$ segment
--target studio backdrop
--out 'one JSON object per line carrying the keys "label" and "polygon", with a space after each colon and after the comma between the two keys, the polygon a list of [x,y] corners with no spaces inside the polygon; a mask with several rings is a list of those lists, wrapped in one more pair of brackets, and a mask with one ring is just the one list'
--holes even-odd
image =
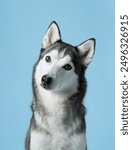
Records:
{"label": "studio backdrop", "polygon": [[77,45],[82,42],[92,37],[96,39],[96,48],[94,57],[86,72],[86,77],[88,81],[88,86],[84,102],[87,109],[86,121],[87,127],[86,136],[87,134],[87,145],[89,150],[114,150],[115,142],[115,130],[114,123],[115,125],[114,116],[115,115],[114,108],[114,55],[115,51],[114,49],[115,43],[114,34],[114,0],[76,0],[39,0],[35,1],[31,0],[0,0],[0,19],[1,17],[0,26],[0,150],[24,150],[24,144],[31,116],[31,111],[30,106],[33,98],[32,89],[32,72],[34,64],[38,58],[40,51],[42,39],[48,26],[53,20],[57,22],[61,30],[61,36],[64,41],[73,45]]}

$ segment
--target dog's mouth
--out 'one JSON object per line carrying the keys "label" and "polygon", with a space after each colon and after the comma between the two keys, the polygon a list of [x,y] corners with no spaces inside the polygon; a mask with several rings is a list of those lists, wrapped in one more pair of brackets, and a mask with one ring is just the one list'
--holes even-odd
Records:
{"label": "dog's mouth", "polygon": [[49,90],[50,90],[50,87],[46,85],[43,85],[41,82],[41,85],[44,89]]}
{"label": "dog's mouth", "polygon": [[42,84],[40,84],[44,89],[49,90],[51,89],[51,86],[40,83]]}

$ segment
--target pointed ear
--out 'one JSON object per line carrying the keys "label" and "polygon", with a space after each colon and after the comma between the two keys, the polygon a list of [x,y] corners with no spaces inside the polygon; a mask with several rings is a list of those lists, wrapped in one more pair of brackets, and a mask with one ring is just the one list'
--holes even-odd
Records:
{"label": "pointed ear", "polygon": [[46,33],[44,38],[43,39],[42,45],[41,48],[46,49],[47,48],[57,41],[59,41],[61,38],[60,31],[58,26],[56,22],[54,20],[50,25]]}
{"label": "pointed ear", "polygon": [[79,52],[79,54],[83,65],[84,64],[87,68],[88,65],[91,61],[93,57],[95,50],[95,39],[93,38],[90,39],[84,42],[78,46],[77,47],[77,48]]}

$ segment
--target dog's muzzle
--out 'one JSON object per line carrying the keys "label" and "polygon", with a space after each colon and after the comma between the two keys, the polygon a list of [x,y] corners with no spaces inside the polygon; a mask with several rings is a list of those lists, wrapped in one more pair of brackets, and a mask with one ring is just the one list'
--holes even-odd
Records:
{"label": "dog's muzzle", "polygon": [[45,89],[49,89],[53,81],[53,79],[47,75],[43,75],[45,76],[42,76],[41,81],[42,85]]}

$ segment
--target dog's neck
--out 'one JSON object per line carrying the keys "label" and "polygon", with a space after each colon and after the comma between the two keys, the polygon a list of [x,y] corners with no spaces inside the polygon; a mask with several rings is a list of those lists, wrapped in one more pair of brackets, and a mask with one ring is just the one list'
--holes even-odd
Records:
{"label": "dog's neck", "polygon": [[45,123],[43,122],[47,121],[44,119],[47,119],[48,123],[52,129],[52,124],[56,123],[55,122],[59,125],[57,125],[55,130],[57,130],[58,126],[61,126],[65,124],[70,124],[70,126],[74,126],[73,122],[79,121],[79,122],[75,130],[77,130],[77,132],[84,131],[85,129],[85,123],[84,119],[85,113],[85,108],[82,103],[82,97],[78,96],[81,95],[78,93],[68,98],[66,95],[62,94],[55,93],[51,91],[49,91],[42,89],[36,89],[37,91],[37,96],[34,101],[33,106],[32,104],[34,116],[37,124],[43,128],[45,128]]}
{"label": "dog's neck", "polygon": [[45,90],[44,89],[40,87],[37,91],[37,97],[35,101],[36,105],[39,105],[39,111],[40,109],[44,109],[50,113],[56,114],[56,115],[63,112],[64,105],[65,101],[69,98],[66,95],[62,94],[55,93],[51,91]]}

